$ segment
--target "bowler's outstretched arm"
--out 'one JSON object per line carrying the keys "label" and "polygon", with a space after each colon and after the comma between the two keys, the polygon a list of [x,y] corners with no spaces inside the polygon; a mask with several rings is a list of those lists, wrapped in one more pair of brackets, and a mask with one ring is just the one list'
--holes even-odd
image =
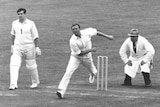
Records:
{"label": "bowler's outstretched arm", "polygon": [[112,35],[108,35],[99,31],[98,30],[97,35],[100,36],[107,38],[111,40],[114,40],[114,36]]}

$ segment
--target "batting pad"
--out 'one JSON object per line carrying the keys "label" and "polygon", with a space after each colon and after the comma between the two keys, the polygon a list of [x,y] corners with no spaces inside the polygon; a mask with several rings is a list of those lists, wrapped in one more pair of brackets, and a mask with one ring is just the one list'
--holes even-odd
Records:
{"label": "batting pad", "polygon": [[32,60],[26,60],[26,68],[30,70],[33,70],[37,68],[36,60],[34,59]]}

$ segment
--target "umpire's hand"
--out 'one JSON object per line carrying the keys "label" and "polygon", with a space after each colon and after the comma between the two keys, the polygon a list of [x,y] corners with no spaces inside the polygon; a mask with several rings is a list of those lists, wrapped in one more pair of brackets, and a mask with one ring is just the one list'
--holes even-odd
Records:
{"label": "umpire's hand", "polygon": [[129,66],[132,66],[132,61],[130,60],[129,59],[127,63],[125,63]]}
{"label": "umpire's hand", "polygon": [[142,59],[141,64],[142,65],[146,64],[145,63]]}

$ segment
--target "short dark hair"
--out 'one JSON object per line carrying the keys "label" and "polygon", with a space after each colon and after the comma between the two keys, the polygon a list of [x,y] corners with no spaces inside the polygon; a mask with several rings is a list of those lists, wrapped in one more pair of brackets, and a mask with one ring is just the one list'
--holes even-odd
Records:
{"label": "short dark hair", "polygon": [[71,27],[72,30],[72,27],[77,26],[80,28],[80,25],[78,24],[73,24]]}
{"label": "short dark hair", "polygon": [[26,14],[26,12],[27,12],[25,8],[20,8],[17,10],[17,14],[21,11],[25,12],[23,13]]}

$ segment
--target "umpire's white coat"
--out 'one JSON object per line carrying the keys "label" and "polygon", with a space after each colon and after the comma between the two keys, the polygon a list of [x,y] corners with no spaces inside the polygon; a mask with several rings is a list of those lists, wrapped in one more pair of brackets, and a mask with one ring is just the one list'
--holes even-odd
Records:
{"label": "umpire's white coat", "polygon": [[[150,73],[151,63],[153,61],[153,57],[155,53],[154,47],[152,45],[147,39],[139,35],[138,38],[136,45],[136,53],[134,52],[133,47],[133,42],[132,42],[130,37],[127,38],[122,45],[119,51],[120,56],[124,63],[126,64],[124,68],[124,72],[128,75],[133,78],[136,76],[136,73],[144,71],[142,72],[145,72]],[[132,66],[128,66],[126,63],[129,61],[127,60],[131,60],[132,62]],[[143,65],[140,64],[142,60],[146,63]],[[127,57],[127,51],[129,51],[129,55]]]}

